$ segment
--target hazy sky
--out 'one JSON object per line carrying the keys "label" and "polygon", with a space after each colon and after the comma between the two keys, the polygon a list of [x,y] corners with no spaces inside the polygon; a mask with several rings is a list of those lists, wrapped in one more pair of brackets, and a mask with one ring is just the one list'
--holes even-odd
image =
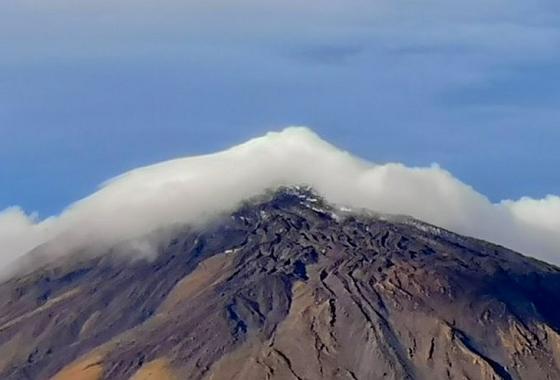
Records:
{"label": "hazy sky", "polygon": [[476,0],[456,2],[445,0],[400,0],[264,1],[243,0],[194,2],[190,0],[3,0],[0,4],[0,209],[17,204],[44,217],[61,211],[66,205],[92,192],[101,181],[128,169],[169,158],[216,151],[285,125],[307,125],[335,144],[373,162],[397,161],[410,165],[428,165],[434,161],[493,200],[515,199],[524,195],[540,198],[547,194],[560,194],[560,124],[560,2],[556,0]]}

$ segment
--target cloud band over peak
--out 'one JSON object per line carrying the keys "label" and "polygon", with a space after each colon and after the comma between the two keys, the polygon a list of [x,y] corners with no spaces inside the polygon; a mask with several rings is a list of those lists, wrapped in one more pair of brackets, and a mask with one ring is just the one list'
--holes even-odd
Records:
{"label": "cloud band over peak", "polygon": [[289,127],[280,132],[273,132],[218,153],[177,159],[133,170],[106,182],[97,192],[73,204],[60,214],[40,221],[33,215],[27,215],[19,207],[12,207],[0,212],[0,268],[7,268],[10,263],[38,245],[53,242],[58,251],[69,251],[91,243],[110,244],[141,237],[156,229],[178,223],[195,223],[233,209],[244,199],[257,195],[268,189],[283,185],[304,184],[311,186],[330,202],[358,209],[364,208],[379,212],[408,215],[460,233],[499,243],[524,253],[560,265],[560,197],[552,195],[542,199],[523,198],[517,201],[506,200],[496,204],[437,165],[426,167],[407,167],[399,163],[376,164],[362,160],[329,144],[309,129],[302,127]]}

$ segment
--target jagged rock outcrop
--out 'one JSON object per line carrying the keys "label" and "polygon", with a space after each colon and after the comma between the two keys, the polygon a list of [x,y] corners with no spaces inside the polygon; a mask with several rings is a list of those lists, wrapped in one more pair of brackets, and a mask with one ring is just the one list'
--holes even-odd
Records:
{"label": "jagged rock outcrop", "polygon": [[560,379],[560,272],[557,268],[492,244],[461,236],[409,218],[347,213],[333,208],[307,189],[294,188],[281,190],[241,206],[237,212],[203,227],[177,228],[171,239],[166,240],[155,260],[130,260],[114,252],[96,256],[70,256],[0,285],[0,379],[88,379],[414,379]]}

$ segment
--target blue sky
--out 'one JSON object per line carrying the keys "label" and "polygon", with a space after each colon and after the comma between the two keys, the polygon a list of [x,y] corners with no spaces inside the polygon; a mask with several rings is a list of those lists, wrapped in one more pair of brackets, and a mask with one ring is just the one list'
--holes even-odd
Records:
{"label": "blue sky", "polygon": [[308,125],[328,141],[374,162],[398,161],[411,165],[427,165],[435,161],[493,200],[560,193],[558,144],[560,140],[560,9],[559,1],[477,0],[459,3],[440,0],[414,1],[353,0],[317,2],[241,0],[200,2],[171,0],[156,1],[4,0],[0,5],[0,210],[15,204],[44,216],[59,212],[66,205],[92,192],[101,181],[135,167],[170,158],[216,151],[287,125]]}

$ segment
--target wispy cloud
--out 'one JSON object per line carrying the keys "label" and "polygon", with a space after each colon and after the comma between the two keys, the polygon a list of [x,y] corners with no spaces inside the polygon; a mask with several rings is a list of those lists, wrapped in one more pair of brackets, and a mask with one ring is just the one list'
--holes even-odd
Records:
{"label": "wispy cloud", "polygon": [[48,242],[52,252],[65,253],[92,245],[100,249],[131,239],[138,239],[157,229],[177,223],[197,223],[233,209],[244,199],[281,185],[308,184],[335,204],[384,212],[410,215],[452,230],[503,244],[533,256],[560,264],[560,198],[552,195],[540,200],[525,198],[493,204],[484,196],[437,165],[426,167],[409,167],[396,163],[379,165],[362,160],[331,145],[306,128],[288,128],[281,132],[273,132],[216,154],[178,159],[134,170],[109,181],[97,192],[72,205],[60,215],[41,221],[26,215],[19,208],[11,208],[0,213],[0,245],[3,249],[0,264],[5,266],[36,245]]}
{"label": "wispy cloud", "polygon": [[546,109],[558,103],[560,99],[560,61],[554,63],[538,64],[531,64],[509,67],[499,66],[488,72],[485,79],[444,92],[441,97],[441,101],[448,105],[457,106],[494,107],[498,106],[509,107],[533,107]]}

